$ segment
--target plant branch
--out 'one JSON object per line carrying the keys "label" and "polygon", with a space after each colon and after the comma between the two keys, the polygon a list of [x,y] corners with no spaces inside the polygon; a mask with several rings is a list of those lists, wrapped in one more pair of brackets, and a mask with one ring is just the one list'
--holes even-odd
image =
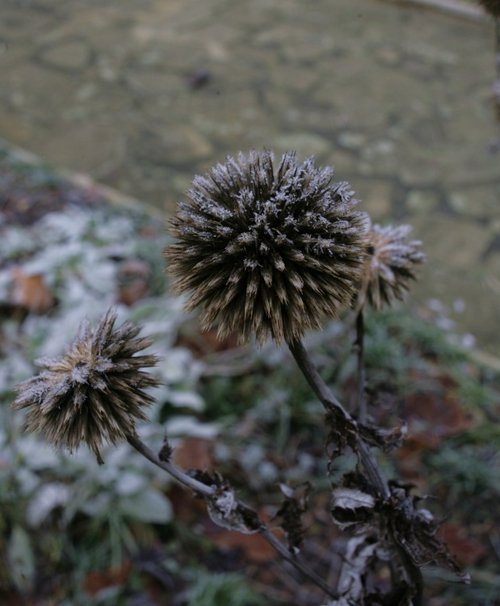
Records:
{"label": "plant branch", "polygon": [[357,415],[359,423],[363,424],[366,423],[367,414],[367,410],[365,394],[365,386],[366,380],[364,362],[364,318],[363,311],[361,308],[356,317],[356,339],[355,343],[356,347],[357,363]]}
{"label": "plant branch", "polygon": [[[372,485],[384,500],[390,497],[390,490],[368,445],[364,442],[359,433],[357,423],[346,411],[324,381],[312,362],[308,353],[301,341],[288,344],[291,352],[304,375],[314,392],[318,397],[327,411],[332,411],[337,415],[342,415],[356,430],[356,447],[360,461]],[[400,556],[400,559],[408,578],[415,590],[413,601],[414,606],[422,606],[422,591],[423,585],[421,571],[413,562],[405,550],[390,536]]]}
{"label": "plant branch", "polygon": [[337,599],[340,595],[330,588],[321,577],[320,577],[305,564],[297,559],[284,544],[275,537],[267,527],[263,526],[263,528],[259,531],[262,537],[287,561],[319,587],[332,598]]}
{"label": "plant branch", "polygon": [[[129,435],[127,439],[130,445],[134,448],[147,459],[155,465],[165,471],[181,484],[207,499],[212,499],[217,496],[217,488],[214,486],[210,486],[191,477],[181,469],[169,461],[161,460],[158,455],[145,444],[140,439],[137,435]],[[337,599],[339,594],[330,587],[308,566],[291,553],[287,546],[274,536],[267,526],[259,519],[259,523],[258,532],[282,557],[292,565],[305,577],[331,597]],[[238,500],[238,504],[248,509],[248,507],[243,503]]]}
{"label": "plant branch", "polygon": [[[326,410],[342,415],[345,420],[349,422],[352,426],[357,428],[357,423],[345,409],[331,391],[322,378],[312,362],[307,351],[300,340],[295,342],[288,344],[291,352],[304,375]],[[390,497],[390,492],[383,478],[376,461],[368,446],[363,441],[356,431],[357,449],[361,462],[373,486],[384,499]]]}
{"label": "plant branch", "polygon": [[180,483],[197,493],[210,499],[216,495],[216,488],[203,483],[190,476],[181,469],[168,461],[161,460],[156,453],[143,443],[137,435],[129,435],[127,439],[130,445],[134,447],[138,452],[155,465],[165,471]]}

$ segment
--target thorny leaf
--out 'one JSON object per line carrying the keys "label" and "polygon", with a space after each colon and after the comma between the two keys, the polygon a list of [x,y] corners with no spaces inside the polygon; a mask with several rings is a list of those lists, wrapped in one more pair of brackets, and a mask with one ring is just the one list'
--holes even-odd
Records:
{"label": "thorny leaf", "polygon": [[378,544],[373,535],[365,535],[352,537],[348,542],[344,559],[340,572],[337,589],[341,597],[337,600],[330,602],[327,606],[349,606],[355,604],[361,604],[364,596],[365,590],[363,579],[370,564],[376,556]]}
{"label": "thorny leaf", "polygon": [[348,447],[356,451],[358,428],[356,423],[336,410],[329,410],[325,415],[325,423],[328,429],[326,444],[327,451],[330,465],[335,458],[342,455]]}
{"label": "thorny leaf", "polygon": [[284,484],[280,484],[281,491],[284,496],[283,502],[275,517],[281,516],[282,520],[281,526],[285,532],[287,538],[289,549],[292,553],[297,553],[303,543],[304,531],[301,517],[307,510],[307,501],[311,487],[310,482],[306,482],[295,488]]}
{"label": "thorny leaf", "polygon": [[401,423],[400,425],[388,430],[373,426],[359,424],[359,431],[363,441],[372,446],[377,447],[386,452],[390,451],[401,446],[408,432],[408,427],[406,423]]}
{"label": "thorny leaf", "polygon": [[228,484],[219,484],[215,496],[206,498],[208,514],[213,522],[219,526],[231,530],[237,531],[243,534],[253,534],[259,531],[262,525],[255,511],[243,504],[238,502],[233,490]]}
{"label": "thorny leaf", "polygon": [[162,446],[158,454],[158,458],[162,461],[165,462],[169,462],[171,458],[174,449],[173,448],[170,444],[167,437],[165,435],[164,440]]}
{"label": "thorny leaf", "polygon": [[354,488],[339,487],[333,490],[332,497],[332,504],[331,508],[332,516],[336,524],[342,529],[355,525],[364,524],[373,517],[374,510],[376,503],[375,498],[371,495]]}
{"label": "thorny leaf", "polygon": [[430,564],[440,565],[449,569],[459,576],[464,583],[469,583],[469,576],[464,574],[460,566],[437,535],[438,526],[431,512],[425,509],[417,509],[416,504],[419,498],[410,496],[408,488],[393,487],[390,499],[383,504],[381,513],[391,534],[397,542],[405,551],[415,565],[419,567]]}

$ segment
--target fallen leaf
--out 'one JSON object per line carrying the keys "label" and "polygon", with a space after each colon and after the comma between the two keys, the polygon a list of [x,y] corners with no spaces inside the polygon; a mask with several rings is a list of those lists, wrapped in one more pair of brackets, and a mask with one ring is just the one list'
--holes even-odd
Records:
{"label": "fallen leaf", "polygon": [[132,567],[131,562],[127,560],[120,567],[114,567],[101,571],[91,571],[86,574],[83,583],[83,588],[87,594],[93,597],[97,595],[101,590],[110,587],[123,585],[127,580],[130,574]]}
{"label": "fallen leaf", "polygon": [[409,438],[416,440],[418,435],[424,448],[436,448],[442,440],[464,432],[474,424],[474,419],[462,407],[452,391],[448,391],[442,394],[426,391],[420,391],[410,395],[407,399],[405,405],[405,415],[409,428]]}
{"label": "fallen leaf", "polygon": [[455,558],[462,564],[466,566],[473,566],[484,556],[487,551],[486,547],[481,544],[477,539],[469,536],[466,528],[452,523],[446,523],[440,526],[438,533],[439,536],[447,546]]}
{"label": "fallen leaf", "polygon": [[245,558],[254,562],[265,562],[277,559],[276,550],[259,534],[244,534],[216,527],[216,531],[208,531],[207,535],[216,546],[229,550],[238,549],[243,551]]}
{"label": "fallen leaf", "polygon": [[29,312],[41,314],[53,307],[55,303],[55,299],[51,291],[47,286],[42,275],[38,274],[30,275],[25,274],[20,267],[16,267],[11,272],[14,284],[11,296],[11,303],[20,307],[26,308]]}
{"label": "fallen leaf", "polygon": [[151,276],[151,268],[147,262],[139,260],[126,260],[120,266],[118,272],[118,301],[128,306],[132,305],[149,294],[149,284]]}
{"label": "fallen leaf", "polygon": [[211,440],[193,437],[187,437],[173,450],[173,459],[174,463],[184,469],[193,469],[212,470],[214,466],[212,455],[213,444]]}

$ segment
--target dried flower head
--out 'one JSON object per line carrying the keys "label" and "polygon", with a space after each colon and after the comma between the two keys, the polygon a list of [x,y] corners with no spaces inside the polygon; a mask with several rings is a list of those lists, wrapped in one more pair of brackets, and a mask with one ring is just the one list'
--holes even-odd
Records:
{"label": "dried flower head", "polygon": [[165,250],[177,292],[189,292],[188,310],[200,306],[202,328],[208,329],[217,324],[219,337],[225,337],[235,332],[244,343],[253,333],[260,343],[270,336],[276,340],[292,342],[300,338],[306,329],[318,328],[325,317],[336,317],[341,309],[349,304],[357,288],[365,259],[367,219],[365,214],[354,210],[355,202],[348,183],[332,183],[333,169],[315,167],[311,158],[298,165],[293,152],[284,154],[276,169],[272,152],[254,152],[236,158],[228,157],[225,163],[217,165],[205,176],[196,176],[186,201],[180,203],[178,213],[172,221],[172,232],[178,241]]}
{"label": "dried flower head", "polygon": [[369,241],[368,248],[369,258],[366,265],[365,288],[366,301],[377,310],[392,303],[394,299],[402,299],[404,294],[408,290],[410,281],[415,280],[417,266],[425,261],[425,256],[421,251],[421,242],[417,240],[410,240],[408,236],[412,228],[408,225],[382,227],[378,225],[373,225],[369,233]]}
{"label": "dried flower head", "polygon": [[99,463],[103,463],[99,450],[103,442],[114,443],[135,434],[135,421],[147,419],[142,408],[151,404],[153,400],[144,389],[158,385],[158,381],[142,369],[156,365],[156,356],[135,354],[149,346],[151,341],[137,336],[140,329],[127,322],[115,329],[116,314],[109,310],[93,331],[86,322],[81,325],[77,338],[62,358],[40,360],[39,364],[45,369],[37,376],[26,381],[19,386],[14,409],[28,409],[25,427],[26,431],[41,431],[50,442],[73,451],[84,441],[94,452]]}
{"label": "dried flower head", "polygon": [[486,11],[490,13],[493,17],[500,17],[500,0],[479,0],[479,3],[483,6]]}

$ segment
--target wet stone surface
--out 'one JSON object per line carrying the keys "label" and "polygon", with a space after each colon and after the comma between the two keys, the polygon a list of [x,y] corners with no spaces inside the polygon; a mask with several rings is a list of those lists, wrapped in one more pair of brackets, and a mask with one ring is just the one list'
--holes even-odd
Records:
{"label": "wet stone surface", "polygon": [[350,180],[362,204],[379,221],[412,222],[429,258],[422,280],[415,290],[417,301],[440,297],[451,309],[456,298],[466,302],[457,330],[476,334],[479,345],[499,354],[500,345],[491,327],[499,321],[500,187],[500,129],[495,124],[489,96],[494,75],[493,26],[486,20],[477,22],[374,0],[271,1],[197,0],[94,1],[70,0],[44,0],[36,3],[8,0],[0,3],[0,137],[31,150],[53,165],[88,173],[111,186],[171,212],[195,173],[201,172],[230,153],[251,148],[296,149],[300,157],[315,155],[319,163],[334,165],[339,180]]}

